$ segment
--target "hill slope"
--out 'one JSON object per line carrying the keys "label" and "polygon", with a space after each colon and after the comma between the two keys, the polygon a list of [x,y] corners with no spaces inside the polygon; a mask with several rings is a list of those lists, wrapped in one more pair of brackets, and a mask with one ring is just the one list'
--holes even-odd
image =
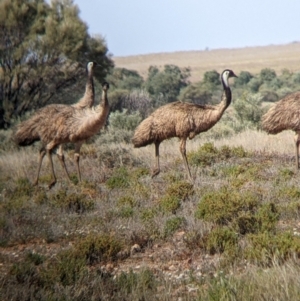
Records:
{"label": "hill slope", "polygon": [[135,70],[144,77],[146,77],[148,68],[152,65],[161,68],[166,64],[173,64],[182,67],[191,67],[191,82],[196,82],[202,79],[204,72],[211,70],[215,70],[219,72],[226,68],[232,68],[237,74],[241,71],[248,71],[254,74],[258,73],[262,68],[272,68],[279,74],[282,69],[286,68],[293,72],[300,71],[300,42],[295,42],[284,45],[273,45],[257,47],[249,47],[233,49],[223,49],[196,51],[188,51],[168,53],[161,53],[113,58],[115,63],[116,67],[123,67],[131,70]]}

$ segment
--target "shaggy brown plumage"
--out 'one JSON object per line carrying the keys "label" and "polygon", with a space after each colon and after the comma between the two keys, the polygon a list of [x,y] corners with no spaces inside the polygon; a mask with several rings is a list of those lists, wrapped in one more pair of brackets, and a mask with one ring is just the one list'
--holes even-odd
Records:
{"label": "shaggy brown plumage", "polygon": [[159,146],[162,141],[174,137],[178,137],[180,140],[180,150],[190,181],[192,178],[186,156],[186,142],[187,138],[192,139],[201,132],[207,131],[219,121],[224,112],[231,102],[231,91],[227,80],[231,77],[237,77],[232,71],[227,69],[222,72],[221,79],[224,90],[220,104],[214,106],[210,105],[199,105],[190,103],[176,102],[165,105],[159,108],[143,121],[140,124],[136,129],[132,141],[135,147],[142,147],[154,143],[155,145],[156,166],[151,176],[153,177],[160,173],[159,154]]}
{"label": "shaggy brown plumage", "polygon": [[[85,87],[85,92],[82,98],[76,103],[72,105],[75,108],[79,109],[90,108],[94,105],[95,99],[94,81],[93,79],[94,73],[94,69],[97,65],[97,63],[95,62],[88,62],[86,67],[87,73],[87,79]],[[56,152],[59,159],[61,163],[62,167],[65,172],[66,175],[70,182],[70,177],[66,167],[65,160],[63,152],[63,143],[58,146],[57,152]]]}
{"label": "shaggy brown plumage", "polygon": [[79,165],[80,149],[85,140],[97,133],[105,124],[109,111],[109,106],[107,96],[107,92],[109,88],[109,84],[105,82],[102,86],[103,90],[101,100],[103,102],[94,108],[90,108],[78,109],[73,106],[59,105],[49,105],[39,110],[28,120],[20,124],[14,136],[16,143],[20,146],[24,146],[29,145],[38,140],[42,141],[43,146],[40,152],[40,157],[36,180],[35,180],[34,184],[38,184],[39,175],[42,162],[45,155],[47,152],[53,178],[49,186],[50,189],[56,182],[56,178],[53,166],[52,157],[52,151],[59,145],[70,142],[75,144],[75,159],[79,182],[81,179],[81,175]]}
{"label": "shaggy brown plumage", "polygon": [[[39,118],[43,119],[46,111],[49,116],[55,115],[59,112],[66,109],[66,105],[57,104],[53,104],[42,109],[34,114],[36,123],[31,125],[30,122],[26,123],[22,123],[18,126],[16,135],[15,136],[15,140],[17,136],[21,137],[21,132],[24,137],[22,141],[15,141],[20,146],[26,146],[40,140],[40,136],[37,130],[39,122],[40,124]],[[94,84],[93,77],[94,73],[94,69],[97,63],[93,62],[88,62],[86,67],[87,73],[87,80],[85,88],[85,92],[82,98],[76,103],[71,106],[78,109],[90,108],[94,105],[95,99]],[[57,155],[64,171],[70,182],[70,177],[66,167],[65,160],[63,152],[63,144],[59,144],[57,151]],[[39,160],[42,161],[44,154],[43,146],[39,154],[43,157]],[[26,129],[28,132],[24,133]],[[19,128],[24,127],[22,130]]]}
{"label": "shaggy brown plumage", "polygon": [[276,134],[285,130],[291,130],[295,131],[295,135],[294,139],[295,143],[296,159],[296,168],[299,169],[299,156],[300,134],[300,92],[296,92],[286,96],[271,107],[267,113],[262,116],[262,129],[270,134]]}

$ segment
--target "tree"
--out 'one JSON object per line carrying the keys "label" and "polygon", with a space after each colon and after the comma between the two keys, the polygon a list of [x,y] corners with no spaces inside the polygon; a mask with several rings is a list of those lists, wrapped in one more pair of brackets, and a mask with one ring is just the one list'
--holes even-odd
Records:
{"label": "tree", "polygon": [[166,102],[175,101],[179,95],[181,89],[187,86],[188,82],[187,79],[190,74],[190,70],[187,68],[180,69],[178,66],[172,65],[165,65],[163,71],[159,71],[158,67],[152,66],[148,69],[148,76],[145,82],[145,88],[152,96],[156,97],[163,96]]}
{"label": "tree", "polygon": [[248,84],[253,77],[253,76],[250,72],[246,71],[241,71],[238,77],[236,79],[235,77],[234,86],[236,86],[237,87],[246,85],[247,84]]}
{"label": "tree", "polygon": [[266,68],[262,69],[260,73],[260,77],[263,82],[269,82],[276,78],[276,74],[275,70],[269,68]]}
{"label": "tree", "polygon": [[214,87],[219,87],[221,83],[220,79],[220,75],[217,71],[213,70],[212,71],[208,71],[204,73],[203,83],[204,81],[204,83],[212,85]]}
{"label": "tree", "polygon": [[45,0],[2,0],[0,4],[0,128],[8,128],[12,120],[28,111],[36,109],[52,101],[56,100],[60,92],[81,80],[85,75],[85,66],[88,61],[96,61],[101,64],[101,68],[96,68],[96,77],[100,80],[104,78],[109,69],[113,67],[113,63],[107,54],[108,50],[104,40],[100,37],[90,37],[87,32],[87,25],[78,17],[79,10],[72,0],[53,0],[50,5]]}
{"label": "tree", "polygon": [[144,81],[142,77],[139,75],[137,71],[133,70],[129,70],[125,68],[114,68],[111,73],[107,76],[107,79],[113,88],[114,87],[120,89],[125,89],[129,91],[134,90],[132,89],[137,89],[141,88]]}
{"label": "tree", "polygon": [[233,103],[233,107],[235,110],[236,115],[240,122],[243,124],[251,125],[257,127],[259,123],[264,112],[262,105],[263,96],[259,93],[255,94],[251,94],[247,92],[245,92]]}
{"label": "tree", "polygon": [[189,85],[181,92],[179,99],[182,101],[187,102],[191,102],[197,104],[202,104],[202,105],[210,103],[212,98],[212,94],[211,90],[207,89],[206,89],[205,85],[201,84],[203,83],[201,82],[198,83]]}

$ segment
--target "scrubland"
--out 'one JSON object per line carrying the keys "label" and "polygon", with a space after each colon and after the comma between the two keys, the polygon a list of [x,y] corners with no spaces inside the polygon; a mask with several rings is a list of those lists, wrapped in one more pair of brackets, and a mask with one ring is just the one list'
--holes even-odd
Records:
{"label": "scrubland", "polygon": [[[188,181],[176,138],[163,142],[160,147],[161,173],[152,180],[150,171],[154,165],[154,145],[135,150],[131,143],[134,127],[143,118],[135,111],[111,112],[107,127],[82,146],[80,163],[83,181],[79,184],[73,159],[74,147],[67,144],[65,153],[67,167],[71,175],[72,184],[67,182],[58,160],[54,155],[54,166],[58,180],[57,184],[49,191],[50,173],[46,157],[43,163],[39,186],[32,185],[37,169],[39,144],[20,149],[11,142],[12,129],[0,132],[0,300],[181,300],[300,300],[300,272],[300,175],[295,165],[295,152],[292,132],[286,131],[274,136],[268,135],[260,129],[260,117],[275,101],[299,89],[300,75],[297,63],[299,42],[287,45],[235,50],[216,50],[197,52],[153,55],[130,58],[115,58],[116,66],[136,70],[145,77],[147,66],[170,64],[191,68],[191,82],[195,82],[205,71],[232,68],[237,74],[244,69],[254,73],[267,67],[247,83],[233,84],[233,102],[221,119],[213,128],[187,142],[187,155],[194,183]],[[218,88],[213,87],[213,100],[218,103],[222,91],[218,83]],[[283,72],[279,77],[268,67]],[[138,108],[148,103],[137,100]],[[145,106],[143,113],[154,110]]]}
{"label": "scrubland", "polygon": [[210,131],[202,134],[187,143],[187,153],[194,181],[194,186],[187,179],[176,139],[163,142],[161,146],[161,173],[153,180],[149,174],[154,163],[154,145],[135,150],[127,139],[132,133],[116,133],[108,129],[83,146],[81,162],[83,181],[78,184],[73,156],[73,149],[70,145],[66,151],[66,164],[72,176],[72,186],[67,182],[58,160],[54,158],[58,181],[55,187],[48,191],[47,184],[51,178],[46,159],[43,166],[39,187],[32,186],[37,166],[38,145],[18,150],[10,141],[10,131],[1,134],[5,145],[1,145],[0,246],[0,300],[298,300],[300,296],[299,285],[300,226],[299,221],[300,176],[295,167],[293,132],[284,132],[273,137],[257,129],[245,129],[237,134],[221,135],[226,128],[226,117]]}

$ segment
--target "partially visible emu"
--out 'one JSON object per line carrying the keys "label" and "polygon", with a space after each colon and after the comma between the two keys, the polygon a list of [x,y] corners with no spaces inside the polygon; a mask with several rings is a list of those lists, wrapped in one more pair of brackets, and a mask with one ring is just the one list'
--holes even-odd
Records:
{"label": "partially visible emu", "polygon": [[[88,62],[86,66],[87,75],[87,79],[85,87],[85,92],[83,96],[77,103],[71,105],[75,108],[82,109],[86,108],[90,108],[94,105],[95,99],[94,81],[93,79],[95,66],[99,65],[95,62]],[[66,167],[65,160],[63,152],[63,146],[64,145],[60,144],[56,152],[63,169],[64,170],[66,175],[70,182],[70,177]]]}
{"label": "partially visible emu", "polygon": [[86,83],[84,96],[76,103],[72,105],[72,106],[76,108],[83,109],[87,107],[91,108],[94,104],[95,100],[94,79],[93,81],[94,72],[94,68],[98,65],[96,62],[88,62],[87,67],[86,65],[87,73],[87,81]]}
{"label": "partially visible emu", "polygon": [[75,144],[75,159],[79,182],[81,179],[81,174],[79,165],[80,153],[80,149],[82,145],[86,140],[94,135],[105,125],[109,112],[109,106],[107,96],[107,92],[109,88],[109,84],[105,81],[102,86],[102,93],[101,102],[98,106],[90,108],[79,109],[72,106],[61,105],[49,106],[43,108],[39,110],[28,120],[23,122],[14,136],[16,143],[20,146],[26,146],[31,144],[38,140],[42,142],[43,146],[40,152],[40,159],[36,179],[34,184],[38,184],[40,170],[44,156],[47,154],[51,169],[52,175],[52,180],[48,187],[51,188],[56,182],[56,177],[53,166],[52,155],[52,151],[59,145],[70,142]]}
{"label": "partially visible emu", "polygon": [[285,130],[293,130],[295,133],[294,139],[295,143],[296,161],[296,169],[299,170],[299,156],[300,134],[300,92],[296,92],[286,96],[271,107],[262,117],[261,124],[263,130],[270,134],[276,134],[281,132]]}
{"label": "partially visible emu", "polygon": [[186,142],[187,138],[192,139],[198,134],[206,131],[213,127],[220,119],[228,106],[230,105],[232,96],[228,81],[229,77],[237,77],[232,70],[226,69],[221,73],[221,80],[224,90],[222,95],[221,102],[217,105],[201,105],[189,103],[175,102],[165,105],[159,108],[143,121],[140,124],[136,129],[132,141],[135,147],[142,147],[154,143],[155,147],[156,166],[152,173],[152,178],[160,173],[159,155],[159,147],[161,142],[172,137],[178,137],[180,140],[180,150],[187,173],[190,180],[193,181],[186,156]]}

